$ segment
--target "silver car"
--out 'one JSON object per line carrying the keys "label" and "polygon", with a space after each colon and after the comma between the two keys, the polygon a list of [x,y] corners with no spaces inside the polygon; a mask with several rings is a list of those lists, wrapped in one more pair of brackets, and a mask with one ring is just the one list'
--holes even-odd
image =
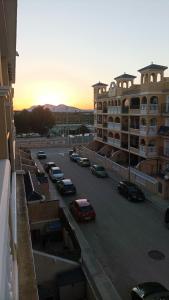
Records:
{"label": "silver car", "polygon": [[51,180],[55,182],[55,181],[62,180],[64,178],[64,174],[59,167],[52,167],[49,171],[49,175],[51,179]]}

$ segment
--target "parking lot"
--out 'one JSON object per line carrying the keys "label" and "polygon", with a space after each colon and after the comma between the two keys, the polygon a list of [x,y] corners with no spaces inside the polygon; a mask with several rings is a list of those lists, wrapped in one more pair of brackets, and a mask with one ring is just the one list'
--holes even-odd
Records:
{"label": "parking lot", "polygon": [[[69,196],[61,197],[58,193],[58,197],[64,201],[68,206],[70,201],[76,198],[88,198],[92,204],[96,212],[96,221],[79,224],[80,228],[93,251],[94,254],[115,286],[123,300],[130,300],[129,294],[132,287],[139,282],[152,281],[157,281],[169,288],[169,270],[168,266],[169,262],[169,232],[165,227],[163,222],[164,214],[164,210],[148,201],[140,203],[134,203],[130,202],[117,193],[117,182],[116,178],[98,178],[92,175],[88,167],[82,167],[71,161],[68,155],[68,149],[60,148],[58,149],[43,149],[47,154],[47,159],[41,162],[50,161],[54,161],[63,170],[65,178],[71,178],[77,189],[77,195],[73,196]],[[163,255],[163,259],[155,259],[150,256],[151,251],[160,251]],[[33,153],[38,152],[34,148]]]}

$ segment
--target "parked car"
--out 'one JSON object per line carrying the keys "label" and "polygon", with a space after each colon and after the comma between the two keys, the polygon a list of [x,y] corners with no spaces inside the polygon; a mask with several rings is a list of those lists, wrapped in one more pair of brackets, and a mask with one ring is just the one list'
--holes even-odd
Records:
{"label": "parked car", "polygon": [[159,283],[155,282],[147,282],[139,284],[131,290],[131,299],[134,300],[169,300],[169,290],[167,290],[164,286]]}
{"label": "parked car", "polygon": [[121,181],[118,186],[118,189],[119,193],[126,197],[127,199],[131,201],[135,201],[138,202],[143,201],[145,200],[145,196],[141,189],[136,185],[128,181]]}
{"label": "parked car", "polygon": [[56,164],[53,162],[47,162],[46,164],[45,162],[44,168],[47,173],[49,173],[50,168],[52,167],[56,167]]}
{"label": "parked car", "polygon": [[37,154],[37,158],[40,159],[46,159],[47,157],[46,153],[43,151],[38,151]]}
{"label": "parked car", "polygon": [[77,160],[77,163],[81,166],[87,167],[90,166],[90,162],[88,158],[83,158],[81,156],[79,160]]}
{"label": "parked car", "polygon": [[64,178],[64,174],[59,167],[52,167],[51,169],[50,167],[49,174],[49,175],[52,181],[54,181],[54,182],[58,180],[62,180]]}
{"label": "parked car", "polygon": [[168,227],[169,229],[169,209],[168,207],[165,213],[164,221],[167,228]]}
{"label": "parked car", "polygon": [[108,177],[108,175],[104,167],[99,165],[93,164],[95,165],[92,165],[90,169],[92,173],[93,174],[99,177],[104,177],[102,178]]}
{"label": "parked car", "polygon": [[69,150],[68,154],[69,152],[69,156],[70,156],[74,153],[75,153],[73,149],[72,149],[70,150]]}
{"label": "parked car", "polygon": [[92,206],[88,200],[86,199],[79,199],[72,201],[70,204],[70,210],[73,215],[78,222],[82,221],[95,220],[96,216],[96,214]]}
{"label": "parked car", "polygon": [[76,162],[80,159],[80,158],[79,154],[75,153],[72,153],[70,156],[70,160]]}
{"label": "parked car", "polygon": [[76,192],[76,188],[74,184],[72,183],[71,179],[62,179],[64,180],[57,181],[56,185],[58,190],[61,194],[75,194]]}

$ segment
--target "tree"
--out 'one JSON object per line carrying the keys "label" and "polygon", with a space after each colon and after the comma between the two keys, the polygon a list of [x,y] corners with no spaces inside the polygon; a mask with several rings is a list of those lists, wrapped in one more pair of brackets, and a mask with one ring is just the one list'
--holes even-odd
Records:
{"label": "tree", "polygon": [[50,128],[52,128],[55,124],[55,118],[53,113],[48,109],[44,109],[43,106],[39,106],[35,108],[30,112],[26,110],[24,110],[19,113],[15,114],[14,119],[15,120],[16,132],[19,133],[35,132],[40,134],[43,135],[43,134],[47,134]]}
{"label": "tree", "polygon": [[81,125],[77,130],[77,134],[82,134],[83,135],[87,133],[90,133],[90,131],[87,126],[83,125]]}

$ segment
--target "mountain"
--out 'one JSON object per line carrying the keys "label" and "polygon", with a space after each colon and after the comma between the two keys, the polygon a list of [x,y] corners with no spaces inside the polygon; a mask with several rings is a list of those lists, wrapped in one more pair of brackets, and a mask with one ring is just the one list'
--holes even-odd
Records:
{"label": "mountain", "polygon": [[[53,112],[91,112],[94,111],[89,109],[85,110],[81,109],[75,107],[69,106],[62,104],[56,105],[58,106],[50,104],[47,104],[43,105],[44,109],[46,109],[46,108]],[[36,107],[37,107],[36,105],[31,107],[27,110],[29,111],[31,111]]]}

